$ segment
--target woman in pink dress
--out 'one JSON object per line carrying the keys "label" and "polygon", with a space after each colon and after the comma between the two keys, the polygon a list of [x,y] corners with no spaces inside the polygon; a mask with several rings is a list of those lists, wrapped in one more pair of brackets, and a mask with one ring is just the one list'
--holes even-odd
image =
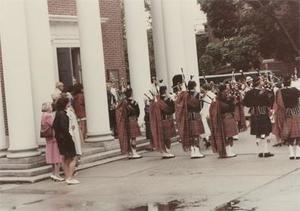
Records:
{"label": "woman in pink dress", "polygon": [[[65,180],[59,175],[59,172],[60,166],[62,162],[62,158],[59,151],[58,147],[57,142],[54,136],[54,132],[53,134],[52,132],[53,136],[45,137],[46,141],[46,163],[52,165],[52,174],[50,178],[56,181],[61,181]],[[52,129],[52,125],[54,120],[54,115],[52,111],[52,106],[50,102],[48,103],[44,103],[42,106],[42,114],[41,123],[42,127],[47,128],[47,127]]]}

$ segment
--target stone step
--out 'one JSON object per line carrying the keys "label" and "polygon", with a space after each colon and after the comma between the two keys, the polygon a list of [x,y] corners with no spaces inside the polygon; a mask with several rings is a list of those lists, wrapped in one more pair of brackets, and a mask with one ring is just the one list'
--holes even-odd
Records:
{"label": "stone step", "polygon": [[[14,169],[0,170],[0,183],[17,183],[15,182],[24,183],[32,183],[40,181],[45,179],[49,179],[51,172],[51,166],[44,163],[44,166],[34,167],[36,168],[22,169]],[[98,148],[83,148],[83,154],[80,161],[80,165],[78,166],[77,170],[81,170],[89,168],[111,162],[126,158],[128,157],[121,154],[120,149],[105,151],[103,147]],[[137,140],[137,144],[138,142],[137,148],[139,151],[145,149],[148,145],[148,140],[144,139]]]}
{"label": "stone step", "polygon": [[89,156],[94,154],[101,153],[105,151],[105,148],[103,147],[93,148],[89,148],[83,147],[82,150],[82,157]]}
{"label": "stone step", "polygon": [[51,172],[52,167],[50,166],[52,165],[46,165],[44,166],[39,167],[35,168],[25,169],[17,170],[19,169],[9,170],[0,170],[0,178],[3,177],[11,177],[15,176],[22,177],[28,177],[35,176]]}
{"label": "stone step", "polygon": [[82,156],[80,160],[79,165],[93,162],[103,159],[110,158],[110,157],[117,156],[121,154],[120,150],[110,150],[112,151],[103,152],[95,154],[92,154],[88,156]]}
{"label": "stone step", "polygon": [[43,153],[42,155],[26,158],[9,159],[7,158],[0,158],[0,170],[15,170],[30,169],[40,167],[46,165],[45,155]]}

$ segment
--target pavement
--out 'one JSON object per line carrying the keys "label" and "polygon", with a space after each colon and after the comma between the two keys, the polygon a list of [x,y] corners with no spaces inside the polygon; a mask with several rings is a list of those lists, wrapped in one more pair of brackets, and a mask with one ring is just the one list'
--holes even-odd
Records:
{"label": "pavement", "polygon": [[191,160],[188,154],[183,151],[180,144],[173,145],[172,149],[177,158],[166,160],[162,160],[158,152],[148,152],[143,154],[144,158],[139,160],[122,160],[80,171],[77,177],[82,184],[72,186],[48,180],[32,184],[0,184],[0,210],[52,210],[66,210],[135,211],[171,211],[176,210],[191,211],[214,210],[218,211],[235,210],[284,211],[300,211],[300,160],[288,160],[288,147],[281,147],[271,148],[275,155],[271,158],[257,158],[255,140],[247,131],[239,135],[241,140],[235,141],[235,150],[239,157],[228,159],[220,159],[209,150],[203,152],[207,157],[203,159]]}

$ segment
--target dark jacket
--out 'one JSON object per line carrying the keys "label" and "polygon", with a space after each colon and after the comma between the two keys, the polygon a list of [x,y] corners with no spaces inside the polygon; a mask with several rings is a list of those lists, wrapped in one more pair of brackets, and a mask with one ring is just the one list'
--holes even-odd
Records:
{"label": "dark jacket", "polygon": [[57,141],[59,150],[61,155],[63,155],[67,157],[74,157],[76,154],[75,146],[71,135],[69,132],[69,118],[66,113],[66,111],[57,111],[55,117],[53,124],[53,128],[55,132],[55,137]]}

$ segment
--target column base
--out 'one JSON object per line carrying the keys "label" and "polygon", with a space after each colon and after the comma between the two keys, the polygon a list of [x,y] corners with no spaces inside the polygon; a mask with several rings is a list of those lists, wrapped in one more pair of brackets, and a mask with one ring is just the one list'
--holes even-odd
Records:
{"label": "column base", "polygon": [[8,158],[14,159],[15,158],[21,158],[32,157],[41,155],[41,151],[38,151],[37,148],[33,148],[35,149],[21,150],[14,151],[12,150],[8,150],[7,157]]}
{"label": "column base", "polygon": [[85,142],[88,146],[93,147],[105,147],[105,143],[108,142],[110,142],[114,140],[114,138],[111,133],[101,134],[94,134],[88,133],[87,135],[87,139],[86,137]]}
{"label": "column base", "polygon": [[4,150],[0,150],[0,158],[6,157],[7,153],[6,149],[2,149]]}

